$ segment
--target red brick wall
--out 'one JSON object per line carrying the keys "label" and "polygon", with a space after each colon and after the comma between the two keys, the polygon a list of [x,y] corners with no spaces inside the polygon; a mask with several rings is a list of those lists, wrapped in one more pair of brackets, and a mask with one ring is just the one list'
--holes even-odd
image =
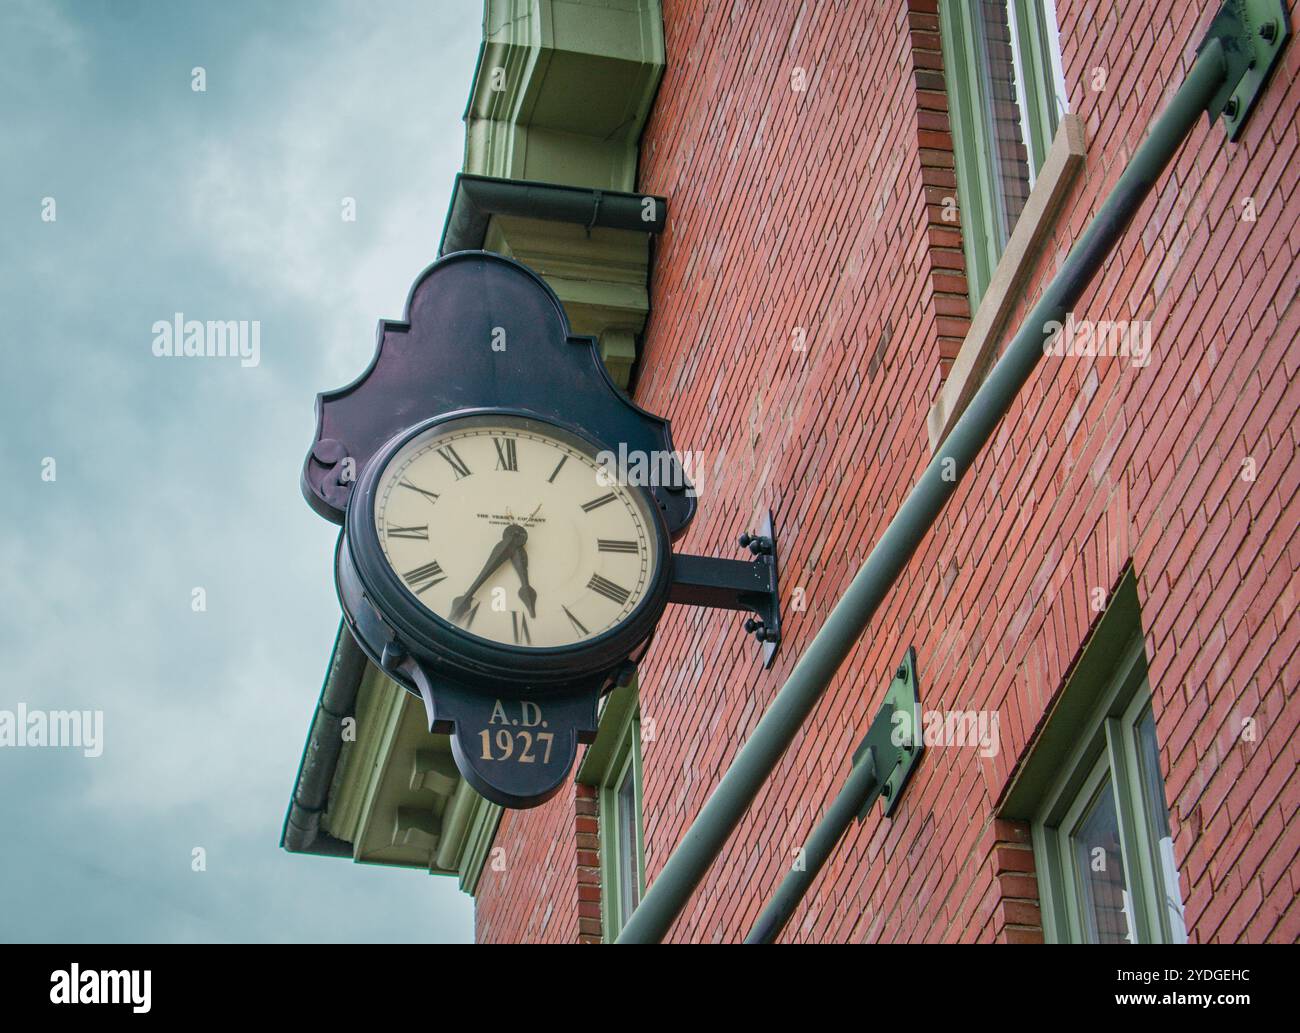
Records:
{"label": "red brick wall", "polygon": [[599,865],[597,843],[596,792],[592,787],[574,783],[542,806],[527,811],[505,810],[475,894],[476,941],[481,942],[600,942]]}
{"label": "red brick wall", "polygon": [[[1221,127],[1200,124],[1075,314],[1079,319],[1151,319],[1154,357],[1144,370],[1115,359],[1045,359],[673,930],[672,939],[735,940],[745,933],[839,783],[899,657],[916,645],[925,708],[999,711],[1002,752],[987,760],[968,748],[929,750],[891,823],[875,817],[853,828],[784,933],[787,940],[1037,940],[1037,895],[1023,826],[994,819],[994,808],[1095,622],[1089,592],[1112,592],[1129,562],[1136,570],[1158,731],[1190,937],[1196,941],[1300,938],[1297,746],[1297,410],[1300,406],[1298,128],[1300,45],[1294,43],[1240,143],[1226,144]],[[711,462],[699,513],[682,549],[735,557],[734,537],[770,506],[776,513],[788,626],[775,668],[764,673],[736,615],[671,608],[641,674],[642,711],[657,733],[643,748],[648,878],[654,878],[930,457],[925,417],[965,328],[962,288],[945,270],[959,254],[934,205],[952,184],[940,80],[934,78],[934,3],[710,3],[664,0],[669,65],[642,146],[641,188],[670,197],[670,225],[659,241],[636,400],[672,418],[678,447],[702,450]],[[1118,176],[1144,129],[1184,76],[1214,5],[1104,5],[1058,0],[1069,101],[1087,125],[1088,158],[1011,325],[1013,329]],[[578,923],[574,867],[571,801],[504,820],[496,843],[517,859],[506,878],[484,877],[479,893],[479,939],[574,940]],[[1238,736],[1244,716],[1258,721],[1257,742]],[[1240,219],[1244,195],[1253,196],[1258,221]],[[807,72],[806,92],[791,90],[794,67]],[[807,352],[790,347],[796,327],[806,331]],[[806,594],[805,612],[790,608],[794,588]],[[1245,458],[1256,462],[1256,480],[1241,478]]]}

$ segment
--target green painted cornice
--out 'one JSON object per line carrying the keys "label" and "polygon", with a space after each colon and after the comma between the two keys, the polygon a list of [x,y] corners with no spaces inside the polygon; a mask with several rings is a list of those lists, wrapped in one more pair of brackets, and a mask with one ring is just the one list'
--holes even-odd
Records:
{"label": "green painted cornice", "polygon": [[518,259],[544,277],[563,304],[573,333],[597,337],[603,360],[616,383],[626,388],[635,356],[635,339],[644,327],[649,305],[647,282],[650,254],[650,234],[661,232],[667,219],[667,201],[662,197],[461,174],[457,177],[438,253],[480,248]]}
{"label": "green painted cornice", "polygon": [[494,176],[627,191],[635,189],[638,142],[665,64],[660,0],[486,0],[483,37],[466,113],[465,171]]}
{"label": "green painted cornice", "polygon": [[[500,809],[488,804],[461,779],[452,759],[449,736],[428,732],[422,704],[366,660],[357,669],[352,695],[355,713],[354,737],[344,738],[324,799],[320,833],[307,852],[351,857],[358,863],[416,868],[435,874],[458,875],[462,885],[476,880],[493,837]],[[339,650],[357,649],[349,637],[340,636],[331,670],[339,668]],[[336,720],[332,737],[341,732]]]}

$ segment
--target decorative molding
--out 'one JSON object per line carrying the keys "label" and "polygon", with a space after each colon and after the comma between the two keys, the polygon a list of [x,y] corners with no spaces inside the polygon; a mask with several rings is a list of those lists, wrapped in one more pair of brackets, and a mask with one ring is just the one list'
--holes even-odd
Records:
{"label": "decorative molding", "polygon": [[[636,341],[648,316],[649,234],[662,231],[666,206],[660,197],[652,220],[613,229],[602,211],[614,191],[640,205],[641,197],[634,196],[641,134],[666,63],[660,0],[486,0],[482,42],[466,113],[465,175],[529,182],[533,192],[515,191],[525,208],[488,214],[477,243],[466,245],[463,232],[444,233],[443,250],[479,246],[515,258],[540,272],[563,302],[575,332],[596,337],[611,376],[620,387],[627,387],[636,357]],[[538,187],[544,183],[583,189],[597,199],[591,216],[565,217]],[[458,179],[449,226],[461,205],[462,182]]]}
{"label": "decorative molding", "polygon": [[427,732],[422,704],[371,664],[367,663],[357,698],[357,741],[346,743],[330,793],[325,823],[333,836],[350,843],[354,861],[422,869],[432,874],[461,874],[471,830],[471,817],[475,801],[484,802],[461,780],[451,757],[449,736]]}

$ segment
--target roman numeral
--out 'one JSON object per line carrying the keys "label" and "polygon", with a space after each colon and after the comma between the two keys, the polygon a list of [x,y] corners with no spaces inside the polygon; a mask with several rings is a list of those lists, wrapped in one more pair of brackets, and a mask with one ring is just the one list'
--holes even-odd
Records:
{"label": "roman numeral", "polygon": [[548,479],[548,483],[553,483],[556,477],[567,460],[568,456],[564,454]]}
{"label": "roman numeral", "polygon": [[497,454],[497,463],[496,470],[505,470],[517,473],[518,468],[517,461],[516,441],[512,438],[504,439],[493,438]]}
{"label": "roman numeral", "polygon": [[574,628],[581,634],[586,635],[590,634],[588,630],[566,607],[562,606],[562,609]]}
{"label": "roman numeral", "polygon": [[631,592],[597,574],[590,579],[587,587],[598,594],[617,603],[621,606],[627,603]]}
{"label": "roman numeral", "polygon": [[435,451],[452,467],[456,480],[470,476],[471,472],[452,445],[448,445]]}
{"label": "roman numeral", "polygon": [[404,487],[425,496],[431,503],[435,503],[439,499],[439,495],[418,486],[406,480],[399,481],[400,486]]}
{"label": "roman numeral", "polygon": [[473,607],[464,615],[464,625],[466,629],[470,628],[478,611],[480,603],[475,600]]}
{"label": "roman numeral", "polygon": [[418,594],[446,580],[443,570],[438,563],[434,561],[410,571],[403,575],[404,579]]}
{"label": "roman numeral", "polygon": [[614,553],[625,553],[634,554],[638,552],[638,547],[636,541],[626,540],[616,540],[598,539],[598,551]]}
{"label": "roman numeral", "polygon": [[518,611],[512,611],[512,620],[514,640],[515,644],[526,644],[531,645],[531,639],[526,616]]}
{"label": "roman numeral", "polygon": [[586,512],[590,512],[614,501],[616,497],[612,492],[592,500],[582,505],[582,509]]}
{"label": "roman numeral", "polygon": [[388,538],[399,538],[417,540],[429,540],[428,524],[409,527],[387,526],[386,533]]}

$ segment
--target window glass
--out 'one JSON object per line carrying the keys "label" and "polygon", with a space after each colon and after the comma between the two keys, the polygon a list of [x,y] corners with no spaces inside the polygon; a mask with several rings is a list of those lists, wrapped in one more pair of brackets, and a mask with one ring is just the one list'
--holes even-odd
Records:
{"label": "window glass", "polygon": [[1133,943],[1131,906],[1125,874],[1112,781],[1108,775],[1071,838],[1076,872],[1081,894],[1081,906],[1085,937],[1091,943]]}
{"label": "window glass", "polygon": [[1024,93],[1025,74],[1018,43],[1013,33],[1014,19],[1010,0],[977,0],[975,23],[980,37],[979,55],[982,71],[980,78],[985,94],[985,130],[990,146],[999,242],[999,250],[1005,245],[1022,211],[1032,186],[1032,178],[1028,147],[1027,103]]}
{"label": "window glass", "polygon": [[1160,769],[1158,748],[1153,713],[1148,706],[1134,729],[1141,774],[1144,809],[1148,820],[1150,841],[1153,846],[1153,860],[1163,895],[1162,907],[1170,941],[1176,943],[1187,943],[1178,873],[1174,857],[1173,841],[1169,825],[1169,816]]}

